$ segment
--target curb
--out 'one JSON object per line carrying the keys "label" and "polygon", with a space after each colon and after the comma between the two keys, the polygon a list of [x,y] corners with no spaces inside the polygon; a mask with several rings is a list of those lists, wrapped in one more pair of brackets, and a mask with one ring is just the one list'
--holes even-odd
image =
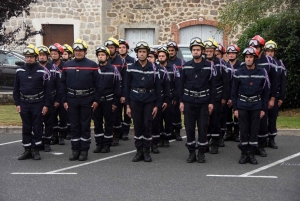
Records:
{"label": "curb", "polygon": [[[22,127],[20,126],[0,126],[0,134],[21,134],[22,132]],[[300,129],[278,129],[278,136],[299,136],[300,138]],[[93,135],[94,132],[93,131],[94,127],[91,127],[91,131]],[[133,134],[133,128],[130,128],[130,130]],[[181,129],[184,130],[185,130],[185,128]]]}

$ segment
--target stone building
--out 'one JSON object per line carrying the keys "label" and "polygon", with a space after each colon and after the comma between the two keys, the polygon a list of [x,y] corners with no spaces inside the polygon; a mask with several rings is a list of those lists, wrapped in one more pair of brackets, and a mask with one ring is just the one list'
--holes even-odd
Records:
{"label": "stone building", "polygon": [[23,21],[31,24],[35,30],[45,29],[46,36],[36,36],[32,38],[28,42],[38,45],[45,44],[47,46],[55,42],[72,44],[75,39],[81,38],[89,44],[88,55],[90,58],[95,59],[94,52],[96,46],[102,44],[111,36],[118,38],[126,38],[132,48],[137,42],[142,39],[152,44],[165,44],[172,39],[181,44],[188,44],[190,38],[197,36],[204,40],[210,37],[214,37],[217,41],[227,45],[229,40],[222,32],[216,31],[218,12],[226,4],[228,0],[67,0],[39,0],[31,5],[30,16],[24,16],[17,18],[12,18],[6,23],[6,27],[10,30],[15,27],[22,25]]}

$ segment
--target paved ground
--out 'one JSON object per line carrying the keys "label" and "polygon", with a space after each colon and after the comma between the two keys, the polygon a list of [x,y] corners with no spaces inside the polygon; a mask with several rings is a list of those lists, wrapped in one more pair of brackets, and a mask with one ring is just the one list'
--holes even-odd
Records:
{"label": "paved ground", "polygon": [[[190,164],[185,163],[188,153],[183,142],[172,142],[170,148],[160,148],[161,153],[157,155],[152,155],[153,163],[142,162],[134,163],[130,161],[134,155],[134,149],[132,135],[130,140],[126,142],[122,141],[120,146],[112,148],[112,152],[108,154],[94,154],[90,152],[88,161],[84,162],[74,161],[76,162],[67,161],[70,153],[70,141],[64,146],[54,145],[52,154],[41,152],[42,160],[38,161],[28,160],[19,162],[16,157],[23,152],[20,142],[21,134],[0,134],[0,186],[0,201],[33,200],[79,201],[100,200],[269,200],[295,200],[299,200],[300,192],[300,137],[294,136],[277,136],[277,142],[279,146],[278,150],[267,149],[268,157],[264,158],[258,157],[259,165],[241,165],[237,163],[240,154],[236,142],[227,142],[225,148],[220,148],[220,154],[216,155],[206,154],[207,164],[194,163]],[[92,149],[96,146],[92,143]]]}

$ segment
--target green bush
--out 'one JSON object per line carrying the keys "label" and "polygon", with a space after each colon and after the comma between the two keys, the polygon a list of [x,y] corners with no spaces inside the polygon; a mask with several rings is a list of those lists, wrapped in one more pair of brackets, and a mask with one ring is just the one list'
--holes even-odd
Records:
{"label": "green bush", "polygon": [[[278,15],[273,15],[262,19],[252,25],[244,31],[242,35],[239,39],[237,43],[241,50],[241,51],[248,46],[249,40],[255,35],[261,35],[266,41],[271,40],[275,41],[278,45],[278,50],[276,53],[276,58],[280,60],[281,58],[287,69],[287,93],[286,98],[283,105],[283,108],[300,108],[300,25],[300,13],[297,11],[287,13],[283,13]],[[242,55],[240,55],[240,59],[242,59]]]}

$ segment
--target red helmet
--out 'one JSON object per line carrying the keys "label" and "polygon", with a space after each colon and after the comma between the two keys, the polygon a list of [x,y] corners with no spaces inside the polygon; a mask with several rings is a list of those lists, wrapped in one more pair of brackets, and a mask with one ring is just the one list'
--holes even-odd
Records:
{"label": "red helmet", "polygon": [[226,52],[225,47],[220,43],[218,43],[218,48],[216,48],[216,50],[221,52],[223,54],[227,53]]}
{"label": "red helmet", "polygon": [[260,35],[255,35],[251,40],[250,39],[249,46],[255,46],[253,47],[260,46],[262,47],[266,44],[265,43],[264,37],[263,39]]}
{"label": "red helmet", "polygon": [[239,49],[238,45],[234,44],[231,44],[231,45],[227,47],[226,53],[231,53],[229,52],[238,53],[240,52],[240,47]]}
{"label": "red helmet", "polygon": [[245,55],[252,55],[257,58],[259,57],[259,53],[256,48],[255,48],[251,46],[249,47],[245,49],[244,48],[243,55],[245,58]]}
{"label": "red helmet", "polygon": [[54,44],[49,46],[50,53],[52,51],[56,51],[61,54],[65,53],[64,52],[64,50],[63,46],[58,43],[56,43]]}

